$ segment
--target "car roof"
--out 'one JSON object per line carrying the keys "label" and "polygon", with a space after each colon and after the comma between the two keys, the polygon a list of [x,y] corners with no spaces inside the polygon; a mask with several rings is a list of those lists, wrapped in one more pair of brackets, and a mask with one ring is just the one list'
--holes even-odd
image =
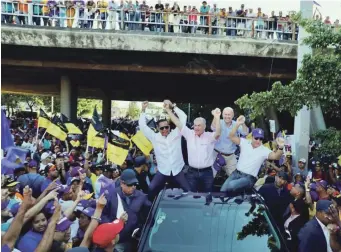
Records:
{"label": "car roof", "polygon": [[240,194],[231,194],[218,192],[206,193],[197,193],[189,192],[186,194],[182,194],[183,191],[180,189],[165,189],[160,193],[159,198],[160,201],[176,201],[180,203],[178,204],[185,203],[203,203],[201,204],[235,202],[238,204],[252,204],[256,203],[265,205],[262,197],[254,190],[250,191]]}

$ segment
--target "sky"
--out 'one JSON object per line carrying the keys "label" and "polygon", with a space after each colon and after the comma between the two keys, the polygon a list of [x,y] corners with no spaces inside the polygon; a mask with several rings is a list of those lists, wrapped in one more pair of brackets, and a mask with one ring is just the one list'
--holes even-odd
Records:
{"label": "sky", "polygon": [[[299,11],[300,5],[300,0],[227,0],[206,0],[211,7],[215,2],[218,7],[223,7],[227,8],[230,6],[234,9],[239,8],[241,4],[245,4],[245,8],[251,8],[255,11],[260,6],[265,14],[270,14],[273,9],[278,16],[278,11],[283,11],[283,14],[286,14],[290,11]],[[323,17],[330,16],[332,23],[337,19],[341,20],[341,0],[317,0],[315,1],[321,5],[321,7],[318,7]],[[202,0],[177,0],[180,7],[187,5],[195,5],[198,9],[201,5]],[[151,4],[153,5],[157,3],[157,0],[146,0],[147,4]],[[167,2],[172,4],[175,0],[161,0],[163,4]]]}

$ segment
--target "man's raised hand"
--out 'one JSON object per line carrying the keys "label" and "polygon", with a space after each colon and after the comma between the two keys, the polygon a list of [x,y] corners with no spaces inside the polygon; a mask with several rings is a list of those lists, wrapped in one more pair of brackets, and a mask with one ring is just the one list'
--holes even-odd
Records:
{"label": "man's raised hand", "polygon": [[145,110],[148,106],[149,102],[148,101],[144,101],[142,104],[142,111],[146,111]]}

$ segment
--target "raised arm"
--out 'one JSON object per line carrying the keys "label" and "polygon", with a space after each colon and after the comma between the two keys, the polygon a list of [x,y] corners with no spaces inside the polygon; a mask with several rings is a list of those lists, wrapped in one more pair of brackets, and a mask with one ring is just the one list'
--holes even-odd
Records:
{"label": "raised arm", "polygon": [[61,207],[57,200],[55,200],[55,209],[54,213],[51,218],[46,230],[45,231],[43,237],[38,246],[35,250],[35,252],[45,252],[50,250],[52,246],[54,236],[56,225],[60,218],[61,214]]}
{"label": "raised arm", "polygon": [[187,115],[180,109],[174,104],[170,101],[168,100],[164,100],[164,104],[169,104],[169,108],[172,109],[173,109],[173,111],[177,114],[178,118],[180,121],[182,125],[186,125],[187,119]]}
{"label": "raised arm", "polygon": [[145,111],[148,106],[148,101],[146,101],[142,103],[142,111],[140,115],[139,121],[139,125],[140,129],[145,136],[151,141],[153,140],[156,134],[154,131],[147,126],[146,119]]}
{"label": "raised arm", "polygon": [[32,190],[27,186],[26,186],[23,191],[24,200],[23,201],[22,205],[21,205],[17,214],[11,224],[8,230],[5,234],[1,239],[2,245],[7,245],[10,249],[12,251],[15,245],[17,239],[20,235],[20,233],[24,223],[24,219],[25,213],[28,209],[29,210],[32,205]]}
{"label": "raised arm", "polygon": [[283,138],[280,137],[276,139],[276,141],[278,148],[277,150],[270,153],[268,159],[271,160],[279,160],[283,154],[283,152],[285,141]]}
{"label": "raised arm", "polygon": [[[164,108],[169,116],[171,120],[180,131],[181,131],[186,122],[184,123],[176,116],[172,110],[171,105],[172,104],[170,104],[165,101],[164,104]],[[182,112],[179,108],[178,110],[180,110]]]}
{"label": "raised arm", "polygon": [[239,116],[237,119],[236,123],[232,130],[230,132],[229,137],[233,143],[237,144],[238,146],[240,143],[240,138],[236,135],[238,134],[236,134],[238,130],[241,125],[245,124],[245,117],[243,116]]}
{"label": "raised arm", "polygon": [[214,138],[217,139],[220,137],[221,133],[221,125],[220,120],[221,112],[219,108],[216,108],[213,112],[212,110],[213,120],[215,123],[215,131]]}

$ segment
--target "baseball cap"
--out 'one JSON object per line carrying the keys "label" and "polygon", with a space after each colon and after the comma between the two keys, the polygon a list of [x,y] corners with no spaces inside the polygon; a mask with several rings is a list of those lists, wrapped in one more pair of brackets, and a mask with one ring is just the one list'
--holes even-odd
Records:
{"label": "baseball cap", "polygon": [[135,172],[131,169],[125,169],[122,173],[120,178],[122,182],[123,181],[126,184],[133,184],[138,183],[138,181],[136,177]]}
{"label": "baseball cap", "polygon": [[330,205],[332,205],[332,202],[328,200],[318,200],[316,204],[316,209],[317,213],[319,211],[324,212],[328,212]]}
{"label": "baseball cap", "polygon": [[60,232],[64,232],[65,231],[70,227],[73,222],[68,219],[67,217],[62,217],[64,218],[60,219],[56,226],[55,230]]}
{"label": "baseball cap", "polygon": [[277,173],[277,176],[280,177],[286,181],[290,180],[289,179],[289,177],[287,173],[283,171],[281,171]]}
{"label": "baseball cap", "polygon": [[92,217],[95,211],[95,209],[91,207],[88,207],[80,211],[82,213],[90,218]]}
{"label": "baseball cap", "polygon": [[50,158],[50,154],[46,152],[44,152],[41,156],[41,160],[44,160],[48,158],[49,156]]}
{"label": "baseball cap", "polygon": [[11,187],[15,186],[21,182],[16,181],[14,178],[10,177],[8,177],[5,182],[4,186],[7,187]]}
{"label": "baseball cap", "polygon": [[147,159],[143,156],[137,156],[134,161],[134,167],[139,167],[147,163],[146,160]]}
{"label": "baseball cap", "polygon": [[264,131],[262,129],[258,128],[254,129],[252,131],[252,136],[256,138],[264,138]]}
{"label": "baseball cap", "polygon": [[75,166],[77,167],[73,167],[71,170],[70,175],[72,177],[78,177],[79,175],[78,171],[82,172],[80,173],[85,173],[85,171],[79,166]]}
{"label": "baseball cap", "polygon": [[302,158],[298,160],[300,161],[298,162],[306,163],[306,159]]}
{"label": "baseball cap", "polygon": [[107,223],[99,225],[95,230],[93,234],[93,243],[97,245],[102,248],[106,248],[115,238],[121,231],[123,229],[124,225],[123,221],[116,219],[115,221],[111,223]]}
{"label": "baseball cap", "polygon": [[32,168],[37,168],[38,165],[36,161],[35,160],[31,160],[28,164],[29,167]]}
{"label": "baseball cap", "polygon": [[326,191],[328,187],[328,183],[326,181],[322,180],[317,182],[316,181],[316,186],[320,186],[324,188]]}

